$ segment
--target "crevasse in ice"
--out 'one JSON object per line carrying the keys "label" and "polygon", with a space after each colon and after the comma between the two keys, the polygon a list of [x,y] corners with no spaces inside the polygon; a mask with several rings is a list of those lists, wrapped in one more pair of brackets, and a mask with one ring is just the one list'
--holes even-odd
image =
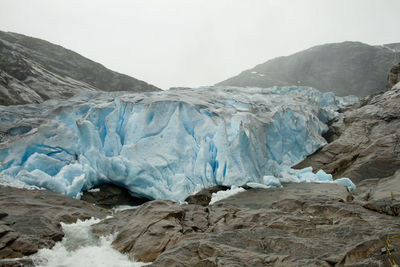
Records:
{"label": "crevasse in ice", "polygon": [[[155,199],[183,200],[186,196],[200,188],[216,184],[241,186],[249,182],[278,186],[280,181],[332,181],[332,177],[322,172],[313,174],[310,168],[298,171],[289,168],[326,143],[321,135],[328,127],[324,124],[336,115],[335,111],[345,103],[347,99],[335,97],[332,93],[322,93],[314,89],[301,87],[245,88],[223,87],[204,87],[196,89],[185,89],[148,93],[82,93],[68,100],[60,101],[51,100],[39,105],[0,107],[0,119],[3,135],[0,145],[0,180],[4,183],[19,183],[47,188],[74,197],[79,197],[79,193],[99,184],[110,182],[127,188],[134,194]],[[338,180],[349,188],[353,186],[349,180]]]}

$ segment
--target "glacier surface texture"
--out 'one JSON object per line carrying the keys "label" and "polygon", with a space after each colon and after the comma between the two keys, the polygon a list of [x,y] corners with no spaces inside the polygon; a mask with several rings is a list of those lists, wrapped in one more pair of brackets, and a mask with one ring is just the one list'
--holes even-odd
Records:
{"label": "glacier surface texture", "polygon": [[[88,92],[79,94],[69,100],[59,101],[52,100],[39,104],[19,106],[0,107],[0,164],[0,179],[3,184],[38,186],[78,198],[80,193],[102,183],[113,183],[127,188],[135,195],[156,199],[169,199],[181,201],[188,195],[204,187],[213,185],[240,186],[250,183],[279,186],[281,181],[332,182],[332,176],[321,171],[313,175],[311,168],[295,170],[289,168],[327,143],[320,135],[328,129],[325,123],[336,116],[336,110],[345,104],[346,99],[336,97],[331,93],[322,93],[314,89],[301,87],[245,88],[223,87],[205,87],[196,89],[178,89],[160,92],[144,93],[100,93]],[[351,188],[352,184],[347,178],[337,181]]]}

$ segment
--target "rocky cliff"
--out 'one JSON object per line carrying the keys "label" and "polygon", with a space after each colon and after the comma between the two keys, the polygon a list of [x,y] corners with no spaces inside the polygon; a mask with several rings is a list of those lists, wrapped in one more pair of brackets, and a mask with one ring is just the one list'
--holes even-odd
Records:
{"label": "rocky cliff", "polygon": [[0,105],[10,105],[32,103],[39,103],[49,99],[63,99],[68,98],[77,93],[85,90],[114,91],[128,91],[135,92],[160,90],[158,88],[147,83],[125,75],[109,70],[100,64],[90,60],[72,51],[46,41],[14,33],[0,31]]}
{"label": "rocky cliff", "polygon": [[365,179],[389,177],[395,173],[400,167],[400,84],[396,84],[391,90],[367,97],[354,106],[344,111],[335,119],[331,123],[330,128],[325,136],[330,143],[315,153],[308,157],[295,167],[300,168],[306,166],[313,166],[314,169],[322,169],[327,172],[332,174],[336,177],[348,177],[357,183]]}
{"label": "rocky cliff", "polygon": [[219,85],[241,86],[270,87],[276,85],[303,85],[313,87],[325,92],[331,91],[340,96],[351,95],[362,97],[385,90],[388,72],[394,63],[400,59],[400,49],[398,43],[379,46],[372,46],[358,42],[345,42],[341,43],[335,43],[316,46],[289,56],[275,58],[248,70],[244,71],[238,75],[228,79],[219,83]]}

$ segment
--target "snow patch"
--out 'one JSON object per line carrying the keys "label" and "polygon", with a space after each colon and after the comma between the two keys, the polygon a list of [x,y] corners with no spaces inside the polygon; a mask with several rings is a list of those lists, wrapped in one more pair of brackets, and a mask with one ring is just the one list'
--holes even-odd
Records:
{"label": "snow patch", "polygon": [[259,183],[250,182],[245,185],[251,188],[258,189],[267,189],[271,188],[271,185],[259,184],[261,183]]}
{"label": "snow patch", "polygon": [[215,193],[212,194],[212,197],[210,202],[209,205],[211,205],[218,201],[222,200],[239,193],[242,192],[246,191],[244,188],[235,186],[232,186],[231,189],[230,189],[223,191],[219,191]]}
{"label": "snow patch", "polygon": [[141,206],[137,206],[123,205],[120,205],[116,206],[112,209],[116,212],[127,210],[136,209],[140,207]]}
{"label": "snow patch", "polygon": [[100,192],[100,188],[92,188],[94,189],[90,189],[87,191],[91,193]]}

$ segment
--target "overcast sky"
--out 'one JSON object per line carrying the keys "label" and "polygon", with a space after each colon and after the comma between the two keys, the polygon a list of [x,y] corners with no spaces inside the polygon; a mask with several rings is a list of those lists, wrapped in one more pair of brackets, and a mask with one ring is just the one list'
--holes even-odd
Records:
{"label": "overcast sky", "polygon": [[75,51],[112,69],[145,81],[165,89],[174,86],[188,86],[193,87],[213,84],[226,79],[256,65],[278,56],[288,55],[315,45],[349,40],[377,44],[400,42],[399,26],[400,22],[400,0],[111,0],[0,0],[0,30],[16,32],[50,41]]}

